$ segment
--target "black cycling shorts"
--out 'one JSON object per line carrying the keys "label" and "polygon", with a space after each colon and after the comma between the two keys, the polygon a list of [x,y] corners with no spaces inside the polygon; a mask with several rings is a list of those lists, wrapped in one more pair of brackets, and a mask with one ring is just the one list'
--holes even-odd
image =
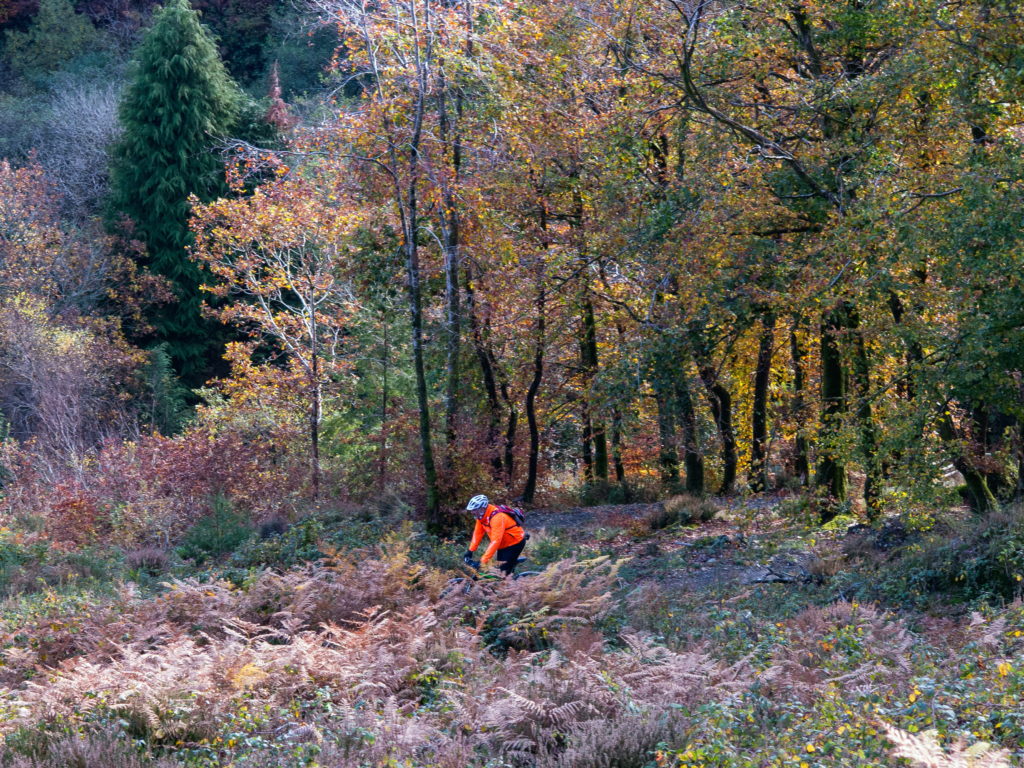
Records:
{"label": "black cycling shorts", "polygon": [[500,549],[496,552],[495,558],[501,571],[507,575],[511,575],[514,571],[519,557],[523,551],[526,543],[525,537],[522,541],[508,547]]}

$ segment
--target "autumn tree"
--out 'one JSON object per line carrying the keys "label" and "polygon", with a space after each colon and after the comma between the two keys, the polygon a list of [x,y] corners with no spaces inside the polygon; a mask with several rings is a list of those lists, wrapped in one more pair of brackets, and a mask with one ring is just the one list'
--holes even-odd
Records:
{"label": "autumn tree", "polygon": [[326,389],[341,363],[338,353],[345,334],[345,322],[351,312],[352,294],[345,278],[346,254],[360,214],[335,196],[322,194],[311,184],[294,180],[262,185],[251,198],[224,200],[197,206],[193,225],[198,235],[194,252],[218,280],[208,290],[220,297],[232,300],[221,308],[219,316],[259,335],[285,354],[289,363],[303,373],[308,395],[307,422],[311,487],[314,498],[319,496],[321,480],[320,435]]}
{"label": "autumn tree", "polygon": [[471,83],[479,76],[471,61],[475,53],[470,41],[472,27],[483,8],[474,3],[443,3],[436,0],[368,4],[346,0],[319,0],[313,3],[324,23],[336,26],[346,46],[338,65],[363,87],[358,108],[342,106],[341,116],[330,131],[331,152],[346,173],[355,168],[373,200],[386,202],[398,230],[404,257],[412,357],[417,390],[419,433],[428,514],[435,525],[444,525],[440,515],[441,496],[434,447],[431,397],[424,329],[424,279],[430,268],[424,261],[436,243],[444,275],[444,334],[446,341],[444,402],[445,468],[451,468],[461,392],[462,283],[464,222],[460,187],[470,151],[466,137],[467,101]]}
{"label": "autumn tree", "polygon": [[[0,262],[5,266],[0,278],[0,415],[14,438],[31,443],[40,467],[57,474],[69,468],[76,470],[102,440],[135,432],[146,417],[140,412],[145,386],[135,376],[146,365],[148,356],[127,344],[122,335],[120,317],[105,315],[112,308],[127,315],[138,310],[135,276],[130,264],[101,233],[79,230],[60,219],[61,200],[57,188],[37,165],[14,169],[7,161],[0,161]],[[117,296],[119,306],[111,307],[111,296]]]}
{"label": "autumn tree", "polygon": [[[707,4],[587,2],[503,4],[409,0],[371,4],[323,0],[316,11],[341,37],[334,73],[345,80],[314,125],[297,126],[280,172],[256,197],[312,198],[362,227],[337,233],[337,242],[363,243],[348,253],[363,309],[346,323],[364,402],[343,412],[383,428],[351,453],[373,458],[377,488],[401,480],[388,470],[388,450],[412,450],[431,524],[443,526],[442,506],[469,487],[521,489],[524,500],[543,498],[546,478],[576,474],[587,499],[600,489],[626,498],[633,482],[704,493],[705,477],[720,493],[814,484],[823,521],[843,510],[862,510],[871,517],[945,493],[937,479],[950,462],[964,478],[968,503],[985,511],[1024,487],[1016,478],[1024,462],[1016,283],[1020,96],[1012,63],[1021,42],[1014,9],[990,0],[948,6],[939,0],[876,4],[774,3],[755,7]],[[274,232],[253,233],[256,210],[227,225],[269,248]],[[404,291],[405,318],[392,316],[398,289]]]}

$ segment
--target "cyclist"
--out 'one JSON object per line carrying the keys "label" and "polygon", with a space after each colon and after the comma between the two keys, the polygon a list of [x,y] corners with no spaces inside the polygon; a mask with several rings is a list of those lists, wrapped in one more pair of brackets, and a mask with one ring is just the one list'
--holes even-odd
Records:
{"label": "cyclist", "polygon": [[[487,496],[481,494],[472,497],[465,508],[474,515],[476,521],[469,548],[464,557],[467,563],[478,568],[489,563],[495,557],[499,568],[505,577],[511,575],[518,564],[528,536],[524,531],[521,521],[515,517],[522,514],[507,507],[491,504]],[[472,560],[472,555],[477,549],[486,533],[490,542],[478,564]]]}

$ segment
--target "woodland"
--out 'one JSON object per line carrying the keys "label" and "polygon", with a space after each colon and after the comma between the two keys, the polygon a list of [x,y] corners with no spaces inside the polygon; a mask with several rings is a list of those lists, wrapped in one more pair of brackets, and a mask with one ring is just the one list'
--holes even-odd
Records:
{"label": "woodland", "polygon": [[[1024,13],[1014,0],[75,0],[0,0],[0,768],[701,768],[892,766],[1003,768],[1024,761]],[[465,501],[479,493],[526,510],[528,574],[501,581],[462,562],[472,522]]]}

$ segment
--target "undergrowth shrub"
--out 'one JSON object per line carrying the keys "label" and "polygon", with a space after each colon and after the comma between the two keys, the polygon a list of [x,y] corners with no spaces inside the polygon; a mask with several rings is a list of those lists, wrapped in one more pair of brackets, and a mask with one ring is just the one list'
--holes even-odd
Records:
{"label": "undergrowth shrub", "polygon": [[854,514],[854,510],[849,501],[839,502],[805,490],[782,499],[778,507],[780,516],[802,526],[840,531],[858,522],[858,517]]}
{"label": "undergrowth shrub", "polygon": [[409,502],[407,494],[403,494],[393,490],[388,490],[383,493],[374,495],[370,501],[361,507],[362,517],[365,521],[374,520],[385,522],[398,522],[409,519],[414,516],[415,511]]}
{"label": "undergrowth shrub", "polygon": [[[509,661],[502,672],[502,688],[491,687],[465,699],[460,691],[443,687],[435,692],[457,726],[444,734],[425,712],[423,718],[394,717],[422,701],[424,669],[447,680],[461,680],[467,665],[492,675],[494,660],[487,660],[469,628],[440,623],[432,612],[418,605],[390,615],[368,615],[350,630],[332,626],[290,635],[285,643],[241,628],[215,642],[198,643],[190,638],[171,639],[156,651],[130,648],[109,663],[81,661],[42,684],[29,683],[23,696],[27,708],[38,716],[73,718],[109,713],[125,722],[130,732],[152,744],[216,739],[238,708],[280,713],[258,723],[262,730],[283,733],[288,723],[288,703],[326,688],[331,691],[332,731],[340,736],[346,751],[362,759],[339,765],[387,764],[365,761],[366,757],[425,758],[424,752],[452,746],[464,760],[469,753],[450,732],[472,734],[476,744],[518,759],[517,765],[584,765],[580,751],[574,761],[559,760],[556,755],[600,720],[641,712],[657,716],[671,714],[674,703],[704,698],[721,687],[742,684],[741,676],[699,655],[684,657],[650,646],[638,638],[623,652],[592,651],[598,656],[574,655],[567,664],[526,654]],[[372,738],[352,741],[346,722],[373,725]],[[397,733],[381,726],[381,721],[400,727]],[[446,759],[416,764],[457,764]],[[17,719],[29,726],[32,714]]]}
{"label": "undergrowth shrub", "polygon": [[810,494],[803,494],[789,495],[781,501],[778,508],[780,516],[800,522],[808,522],[816,519],[818,513],[815,508],[814,499]]}
{"label": "undergrowth shrub", "polygon": [[710,500],[690,495],[681,494],[670,498],[663,502],[648,514],[645,520],[651,530],[660,530],[675,525],[693,525],[704,522],[708,522],[714,518],[717,512],[717,507]]}
{"label": "undergrowth shrub", "polygon": [[[292,381],[277,381],[284,374],[257,371],[250,365],[219,384],[219,390],[202,390],[205,402],[188,428],[172,437],[148,433],[133,441],[109,439],[80,461],[45,462],[29,444],[19,446],[10,440],[0,444],[1,461],[11,475],[0,501],[0,511],[13,519],[37,518],[42,521],[46,536],[56,543],[68,547],[99,543],[130,548],[150,545],[173,546],[198,520],[220,511],[210,504],[217,498],[228,500],[256,524],[295,507],[306,500],[308,469],[305,465],[301,417],[294,412]],[[331,471],[326,471],[325,483],[337,480]]]}
{"label": "undergrowth shrub", "polygon": [[893,745],[891,753],[893,757],[906,759],[914,768],[1010,768],[1010,754],[1005,750],[999,749],[986,742],[977,742],[969,747],[962,739],[947,751],[939,741],[936,732],[931,730],[918,734],[908,733],[889,724],[884,724],[885,733]]}
{"label": "undergrowth shrub", "polygon": [[209,514],[201,518],[186,532],[177,553],[183,558],[190,559],[200,564],[210,559],[217,558],[236,549],[253,534],[254,529],[246,515],[235,509],[231,501],[222,495],[217,495],[211,501]]}
{"label": "undergrowth shrub", "polygon": [[542,568],[552,563],[571,557],[575,549],[572,542],[561,536],[548,533],[547,530],[531,531],[531,536],[524,553],[529,559],[528,568]]}
{"label": "undergrowth shrub", "polygon": [[156,575],[165,571],[170,566],[170,559],[166,550],[152,546],[131,550],[125,554],[125,564],[130,570],[151,575]]}
{"label": "undergrowth shrub", "polygon": [[479,598],[480,591],[490,592],[492,588],[485,583],[467,593],[456,591],[446,599],[443,615],[460,616],[467,621],[480,621],[481,636],[492,651],[501,654],[511,650],[537,651],[550,647],[556,634],[562,630],[597,623],[610,612],[613,604],[612,594],[618,575],[619,565],[605,556],[590,560],[564,560],[553,564],[537,575],[511,582],[502,582],[483,603]]}
{"label": "undergrowth shrub", "polygon": [[[1024,622],[1020,605],[914,627],[872,606],[841,602],[807,609],[821,594],[808,585],[749,586],[728,601],[681,593],[647,577],[624,597],[624,563],[607,558],[554,561],[538,576],[513,581],[477,582],[468,590],[447,590],[449,572],[426,563],[426,551],[446,546],[421,534],[413,524],[382,526],[356,515],[315,515],[307,535],[318,556],[286,570],[250,568],[237,581],[218,580],[213,572],[170,582],[155,596],[126,585],[115,595],[69,599],[47,594],[0,606],[0,736],[6,740],[0,768],[222,766],[269,768],[317,764],[339,768],[412,765],[433,768],[623,768],[768,765],[889,765],[883,721],[910,733],[939,727],[942,744],[952,744],[965,726],[1018,752],[1024,739],[1017,724],[1024,671],[1016,669]],[[377,543],[350,551],[329,543],[328,518],[377,535]],[[283,533],[235,553],[295,537],[290,547],[301,551],[301,521]],[[57,746],[72,732],[93,751],[79,764],[72,745]],[[133,752],[129,739],[164,762]],[[963,752],[947,748],[944,757],[960,759]],[[707,537],[709,548],[727,537]]]}
{"label": "undergrowth shrub", "polygon": [[319,550],[319,542],[324,532],[324,524],[318,516],[311,515],[286,528],[280,534],[268,537],[250,538],[239,547],[232,555],[229,562],[232,568],[246,569],[270,566],[285,568],[321,558],[325,554]]}
{"label": "undergrowth shrub", "polygon": [[251,536],[232,553],[220,573],[235,583],[243,583],[253,569],[267,567],[285,569],[354,550],[378,551],[382,543],[400,541],[412,561],[431,568],[447,571],[460,571],[463,567],[461,555],[465,548],[465,540],[452,542],[425,531],[421,523],[412,521],[409,515],[393,513],[385,517],[378,516],[374,507],[362,507],[312,512],[284,529],[281,533],[267,537]]}
{"label": "undergrowth shrub", "polygon": [[966,601],[982,600],[1007,601],[1019,595],[1024,587],[1024,509],[1018,506],[990,514],[981,520],[974,517],[939,524],[914,544],[903,549],[899,558],[881,566],[881,580],[875,588],[889,599],[900,602],[940,595],[944,598]]}
{"label": "undergrowth shrub", "polygon": [[622,650],[609,651],[597,646],[587,652],[563,655],[556,650],[541,656],[526,657],[527,664],[515,681],[501,688],[502,697],[470,708],[473,720],[487,726],[487,738],[495,750],[510,757],[514,765],[568,768],[589,768],[593,766],[644,766],[660,739],[672,738],[683,723],[682,712],[715,697],[743,689],[751,682],[746,665],[723,665],[700,651],[676,653],[652,643],[649,638],[637,635],[624,635]]}
{"label": "undergrowth shrub", "polygon": [[112,555],[93,547],[71,550],[54,547],[45,537],[17,532],[7,528],[0,528],[0,595],[28,594],[51,588],[79,582],[91,582],[96,583],[109,580],[116,569]]}
{"label": "undergrowth shrub", "polygon": [[50,554],[50,547],[47,541],[37,538],[26,539],[9,529],[0,529],[0,589],[7,593],[15,579],[24,580],[27,571],[33,571],[37,573],[42,565],[47,562]]}
{"label": "undergrowth shrub", "polygon": [[0,767],[5,768],[171,768],[179,764],[169,758],[145,758],[133,744],[116,731],[91,733],[48,733],[37,730],[7,739],[6,748],[0,756]]}
{"label": "undergrowth shrub", "polygon": [[632,712],[621,714],[612,721],[588,721],[573,727],[564,749],[538,759],[535,765],[539,768],[649,768],[659,745],[679,741],[685,732],[686,719],[679,710],[671,709],[654,714],[647,712],[641,714]]}
{"label": "undergrowth shrub", "polygon": [[771,659],[771,666],[762,674],[762,682],[766,689],[779,692],[790,698],[809,703],[831,686],[841,686],[847,695],[868,694],[876,690],[879,678],[885,677],[890,684],[901,678],[906,679],[912,674],[910,652],[915,640],[902,623],[869,606],[840,602],[823,608],[813,607],[805,609],[788,623],[786,642],[778,645]]}

